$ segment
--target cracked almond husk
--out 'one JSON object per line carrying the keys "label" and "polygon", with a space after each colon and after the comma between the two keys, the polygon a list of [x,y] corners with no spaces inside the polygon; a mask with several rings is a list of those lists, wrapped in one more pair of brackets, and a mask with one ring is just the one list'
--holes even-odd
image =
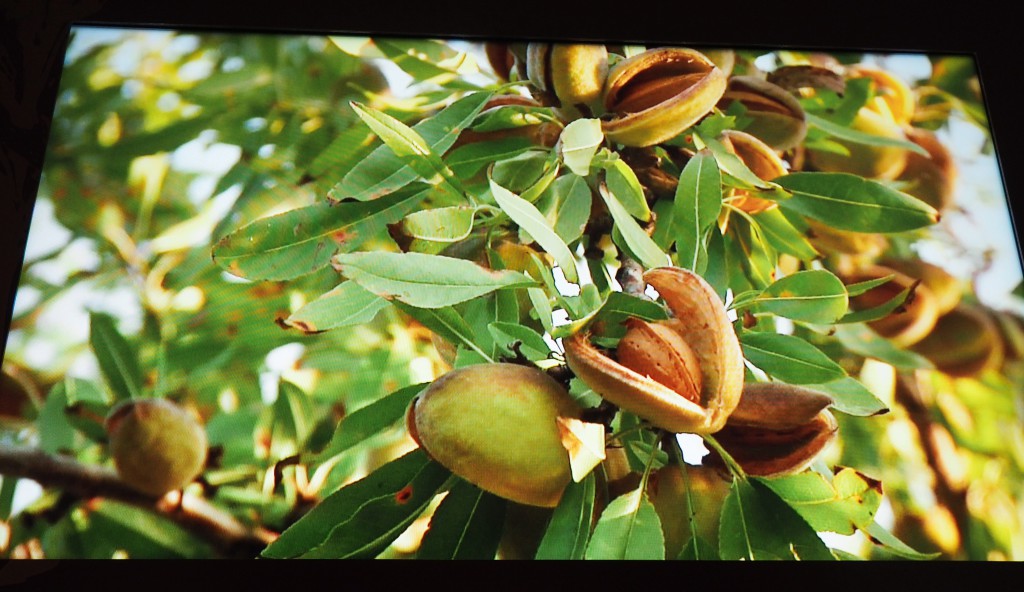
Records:
{"label": "cracked almond husk", "polygon": [[688,372],[699,372],[700,381],[680,380],[668,387],[651,376],[649,368],[631,369],[600,350],[590,341],[590,329],[585,329],[564,340],[566,361],[575,374],[597,393],[612,403],[668,431],[707,434],[719,431],[738,404],[744,381],[744,369],[742,352],[722,301],[714,291],[699,275],[681,268],[663,267],[647,271],[642,278],[657,290],[675,317],[659,325],[678,335],[692,353],[692,361],[700,368],[691,368],[688,355],[677,356],[674,351],[670,357],[673,364],[682,363]]}
{"label": "cracked almond husk", "polygon": [[[773,149],[756,137],[747,133],[735,130],[725,130],[722,136],[723,144],[743,162],[751,172],[764,181],[771,181],[787,173],[787,169],[785,164]],[[756,214],[777,207],[777,202],[752,196],[747,191],[738,189],[731,189],[727,196],[734,198],[731,203],[736,207],[750,214]]]}
{"label": "cracked almond husk", "polygon": [[[820,392],[783,383],[752,383],[745,386],[741,400],[724,428],[715,435],[717,441],[749,475],[768,477],[799,472],[806,468],[821,451],[837,436],[838,424],[827,408],[832,402],[831,398]],[[725,466],[720,456],[713,452],[706,460],[706,464],[715,467]]]}
{"label": "cracked almond husk", "polygon": [[628,146],[651,146],[673,138],[711,112],[724,92],[727,84],[725,73],[703,54],[694,50],[681,48],[660,48],[646,51],[619,62],[609,71],[604,92],[604,108],[609,117],[601,122],[604,133],[611,141]]}
{"label": "cracked almond husk", "polygon": [[745,117],[752,119],[743,131],[756,137],[776,151],[785,151],[794,148],[806,138],[807,128],[804,110],[795,97],[788,91],[770,82],[751,76],[735,76],[729,79],[727,89],[718,104],[719,108],[724,111],[735,102],[739,102],[746,108]]}

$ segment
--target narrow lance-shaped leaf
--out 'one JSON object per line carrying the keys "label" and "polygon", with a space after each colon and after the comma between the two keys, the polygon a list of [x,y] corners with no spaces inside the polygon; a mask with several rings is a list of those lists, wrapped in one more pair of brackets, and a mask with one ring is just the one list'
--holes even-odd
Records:
{"label": "narrow lance-shaped leaf", "polygon": [[102,313],[90,312],[90,331],[89,342],[98,362],[101,373],[116,400],[142,397],[142,374],[135,351],[117,329],[115,320],[112,316]]}
{"label": "narrow lance-shaped leaf", "polygon": [[687,163],[680,176],[675,195],[673,214],[673,228],[672,237],[675,241],[680,266],[700,273],[706,264],[707,254],[704,242],[704,237],[708,229],[717,219],[722,207],[722,181],[717,162],[712,154],[706,150],[702,150]]}
{"label": "narrow lance-shaped leaf", "polygon": [[826,393],[833,398],[833,408],[849,415],[860,416],[870,416],[888,412],[887,405],[857,379],[848,376],[841,379],[819,384],[807,384],[808,388]]}
{"label": "narrow lance-shaped leaf", "polygon": [[371,292],[389,300],[396,300],[421,308],[441,308],[476,298],[502,288],[525,287],[537,285],[535,281],[519,272],[489,270],[467,260],[441,256],[416,253],[362,252],[336,255],[332,263],[337,271]]}
{"label": "narrow lance-shaped leaf", "polygon": [[934,367],[930,361],[919,354],[897,347],[890,341],[880,336],[863,323],[837,324],[834,335],[841,344],[851,352],[866,357],[874,358],[889,364],[901,370],[909,370]]}
{"label": "narrow lance-shaped leaf", "polygon": [[[338,200],[348,197],[361,201],[372,200],[396,191],[416,179],[417,173],[403,162],[387,145],[379,147],[349,171],[329,193],[329,197]],[[452,146],[462,131],[470,125],[491,96],[491,92],[475,92],[451,104],[436,115],[416,124],[412,128],[428,145],[435,154],[443,154]]]}
{"label": "narrow lance-shaped leaf", "polygon": [[602,184],[599,190],[601,196],[608,208],[614,223],[626,246],[645,268],[649,269],[669,264],[668,257],[630,215],[621,204],[615,196],[608,191],[606,186]]}
{"label": "narrow lance-shaped leaf", "polygon": [[458,200],[464,195],[464,191],[458,179],[437,154],[433,152],[427,142],[412,129],[385,113],[351,101],[351,106],[356,113],[382,140],[393,152],[417,173],[427,183],[437,188],[449,198]]}
{"label": "narrow lance-shaped leaf", "polygon": [[849,127],[837,124],[826,119],[810,113],[805,113],[806,119],[809,124],[839,139],[858,144],[878,146],[897,146],[929,158],[927,151],[922,147],[908,140],[865,133]]}
{"label": "narrow lance-shaped leaf", "polygon": [[427,506],[452,475],[439,464],[429,459],[422,449],[417,449],[378,469],[363,479],[346,486],[325,498],[311,510],[288,528],[261,553],[263,558],[373,558],[398,537]]}
{"label": "narrow lance-shaped leaf", "polygon": [[637,489],[618,497],[609,504],[602,513],[585,553],[585,559],[614,559],[661,560],[665,558],[664,536],[658,514],[642,489]]}
{"label": "narrow lance-shaped leaf", "polygon": [[634,217],[645,222],[649,221],[651,213],[642,187],[634,171],[623,161],[619,158],[610,158],[602,162],[602,167],[606,170],[605,181],[608,189],[615,195],[626,210]]}
{"label": "narrow lance-shaped leaf", "polygon": [[816,323],[830,324],[835,322],[847,312],[848,299],[845,287],[840,279],[827,270],[807,270],[788,275],[774,282],[765,289],[755,301],[759,309],[794,320]]}
{"label": "narrow lance-shaped leaf", "polygon": [[585,176],[589,174],[591,162],[593,158],[604,139],[600,121],[596,119],[576,119],[563,129],[560,138],[561,153],[563,161],[572,172],[580,176]]}
{"label": "narrow lance-shaped leaf", "polygon": [[784,559],[817,560],[830,560],[834,559],[824,544],[807,522],[759,479],[734,481],[732,490],[723,505],[719,532],[720,552],[721,558],[727,560]]}
{"label": "narrow lance-shaped leaf", "polygon": [[720,170],[743,184],[746,188],[772,190],[776,187],[773,183],[763,180],[750,170],[737,155],[731,153],[719,140],[712,138],[706,138],[694,133],[694,140],[698,148],[710,150],[714,157]]}
{"label": "narrow lance-shaped leaf", "polygon": [[794,194],[791,198],[780,203],[784,207],[839,229],[860,232],[891,233],[911,230],[928,226],[938,221],[939,215],[935,209],[920,200],[876,182],[855,175],[843,173],[797,172],[777,178],[775,182]]}
{"label": "narrow lance-shaped leaf", "polygon": [[781,334],[745,332],[741,336],[741,347],[747,360],[770,375],[784,382],[796,384],[822,383],[846,377],[845,371],[834,361],[807,341],[794,336]]}
{"label": "narrow lance-shaped leaf", "polygon": [[917,285],[911,285],[889,300],[879,305],[858,311],[852,311],[842,317],[838,322],[841,323],[853,323],[868,322],[886,317],[904,305],[910,298]]}
{"label": "narrow lance-shaped leaf", "polygon": [[772,208],[752,216],[762,231],[764,236],[773,247],[780,252],[794,256],[803,261],[811,260],[816,258],[820,255],[804,235],[796,229],[779,208]]}
{"label": "narrow lance-shaped leaf", "polygon": [[255,221],[235,231],[218,241],[213,250],[214,261],[222,268],[234,275],[252,280],[288,280],[316,271],[328,265],[334,253],[352,251],[385,228],[387,224],[395,223],[414,209],[429,192],[425,190],[416,192],[404,191],[369,202],[319,203]]}
{"label": "narrow lance-shaped leaf", "polygon": [[593,514],[596,489],[596,476],[592,472],[579,483],[570,483],[554,512],[539,546],[535,558],[556,560],[583,559],[589,538]]}
{"label": "narrow lance-shaped leaf", "polygon": [[419,308],[398,302],[396,306],[442,338],[457,346],[461,344],[478,354],[487,361],[493,362],[489,355],[484,352],[482,345],[477,342],[472,329],[464,318],[452,307],[430,308]]}
{"label": "narrow lance-shaped leaf", "polygon": [[424,536],[417,554],[417,559],[470,559],[485,560],[494,558],[501,540],[503,523],[508,504],[506,500],[486,492],[467,482],[461,480],[452,488],[431,517],[429,529]]}
{"label": "narrow lance-shaped leaf", "polygon": [[341,283],[333,289],[303,306],[283,321],[285,325],[296,328],[307,333],[313,333],[341,327],[357,325],[370,322],[380,310],[388,306],[388,301],[364,289],[354,282],[347,281]]}
{"label": "narrow lance-shaped leaf", "polygon": [[405,417],[406,410],[417,395],[427,387],[430,383],[422,383],[402,388],[384,397],[345,416],[336,428],[332,439],[323,450],[309,458],[308,462],[312,464],[320,463],[340,454],[366,439],[378,434],[397,423]]}
{"label": "narrow lance-shaped leaf", "polygon": [[578,283],[579,279],[573,254],[536,207],[490,179],[490,188],[495,200],[505,213],[524,230],[547,252],[553,257],[563,272],[567,280]]}

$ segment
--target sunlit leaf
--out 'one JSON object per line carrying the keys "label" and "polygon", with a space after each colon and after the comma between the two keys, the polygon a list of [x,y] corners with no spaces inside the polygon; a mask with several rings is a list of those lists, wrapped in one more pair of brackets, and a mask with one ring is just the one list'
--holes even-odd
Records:
{"label": "sunlit leaf", "polygon": [[600,122],[596,119],[578,119],[573,121],[564,128],[560,137],[561,153],[563,161],[572,172],[580,176],[585,176],[589,174],[591,162],[604,138]]}
{"label": "sunlit leaf", "polygon": [[805,113],[806,119],[809,125],[816,127],[839,139],[858,144],[877,146],[890,146],[902,148],[928,157],[927,151],[920,146],[908,140],[866,133],[846,126],[840,125],[811,113]]}
{"label": "sunlit leaf", "polygon": [[489,270],[470,261],[448,257],[415,253],[362,252],[336,255],[332,263],[339,272],[368,290],[388,300],[396,300],[421,308],[440,308],[475,298],[502,288],[534,286],[536,282],[519,272]]}
{"label": "sunlit leaf", "polygon": [[[338,200],[351,198],[361,201],[372,200],[389,194],[403,187],[417,178],[418,174],[386,145],[379,147],[349,171],[345,176],[329,193],[329,197]],[[435,115],[418,123],[411,128],[425,141],[433,153],[442,154],[450,148],[464,129],[469,126],[491,96],[490,92],[476,92],[456,101]]]}
{"label": "sunlit leaf", "polygon": [[771,283],[755,300],[759,309],[791,319],[806,322],[827,324],[835,322],[846,313],[848,304],[847,292],[841,280],[829,271],[823,270],[808,270],[794,273]]}
{"label": "sunlit leaf", "polygon": [[626,246],[644,267],[649,269],[669,264],[668,257],[625,209],[615,196],[602,184],[599,191],[613,219],[616,229],[620,234]]}
{"label": "sunlit leaf", "polygon": [[296,278],[327,266],[334,254],[353,250],[409,213],[426,197],[428,191],[406,192],[397,193],[368,202],[319,203],[255,221],[222,238],[213,248],[213,257],[217,265],[234,275],[252,280],[283,280]]}
{"label": "sunlit leaf", "polygon": [[938,221],[939,215],[935,209],[920,200],[876,182],[852,174],[842,173],[798,172],[777,178],[775,182],[794,194],[780,205],[784,207],[839,229],[860,232],[891,233],[926,227]]}
{"label": "sunlit leaf", "polygon": [[554,258],[565,275],[566,279],[572,282],[579,282],[574,255],[540,212],[537,207],[497,184],[494,180],[490,180],[490,188],[495,200],[506,214],[523,229],[547,252]]}
{"label": "sunlit leaf", "polygon": [[682,267],[701,273],[706,264],[707,255],[704,240],[707,230],[717,219],[722,207],[722,195],[721,176],[716,160],[710,152],[703,150],[688,161],[680,176],[674,199],[673,216],[669,239],[675,241],[679,262]]}
{"label": "sunlit leaf", "polygon": [[585,555],[585,559],[608,559],[659,560],[665,558],[664,538],[659,517],[643,490],[637,489],[613,499],[602,512],[589,543]]}
{"label": "sunlit leaf", "polygon": [[649,221],[651,213],[642,187],[633,170],[621,158],[605,159],[601,165],[606,171],[605,182],[608,189],[619,201],[631,216],[645,222]]}
{"label": "sunlit leaf", "polygon": [[388,301],[364,289],[354,282],[346,281],[300,308],[282,322],[287,325],[308,333],[324,331],[340,327],[351,326],[370,322],[381,309],[388,307]]}
{"label": "sunlit leaf", "polygon": [[817,532],[827,531],[851,536],[858,529],[867,528],[873,521],[882,499],[882,483],[850,468],[843,468],[833,478],[831,483],[821,474],[809,471],[798,474],[759,480],[790,505]]}
{"label": "sunlit leaf", "polygon": [[739,336],[744,356],[753,364],[770,375],[784,382],[795,384],[804,384],[823,383],[840,379],[846,376],[844,370],[834,361],[808,342],[795,336],[781,334],[744,332]]}
{"label": "sunlit leaf", "polygon": [[857,379],[848,376],[843,378],[825,383],[805,385],[809,388],[823,392],[831,396],[834,400],[833,408],[846,414],[858,416],[869,416],[884,413],[888,411],[887,405],[875,395]]}

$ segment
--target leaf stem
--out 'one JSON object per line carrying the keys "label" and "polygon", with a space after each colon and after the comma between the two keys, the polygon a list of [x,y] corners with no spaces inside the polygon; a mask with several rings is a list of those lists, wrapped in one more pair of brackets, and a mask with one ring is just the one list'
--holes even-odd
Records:
{"label": "leaf stem", "polygon": [[739,464],[721,445],[711,434],[705,434],[701,436],[704,440],[721,458],[734,477],[739,480],[743,481],[747,481],[747,475]]}

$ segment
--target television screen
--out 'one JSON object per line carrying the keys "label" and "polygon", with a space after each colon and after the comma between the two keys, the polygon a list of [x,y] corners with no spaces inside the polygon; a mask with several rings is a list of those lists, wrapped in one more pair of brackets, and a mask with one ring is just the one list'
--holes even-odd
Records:
{"label": "television screen", "polygon": [[1019,394],[1024,383],[1024,295],[1020,258],[975,60],[966,54],[339,35],[269,34],[78,25],[72,27],[15,300],[9,310],[0,399],[0,548],[4,557],[86,558],[773,559],[1024,559],[1024,441]]}

